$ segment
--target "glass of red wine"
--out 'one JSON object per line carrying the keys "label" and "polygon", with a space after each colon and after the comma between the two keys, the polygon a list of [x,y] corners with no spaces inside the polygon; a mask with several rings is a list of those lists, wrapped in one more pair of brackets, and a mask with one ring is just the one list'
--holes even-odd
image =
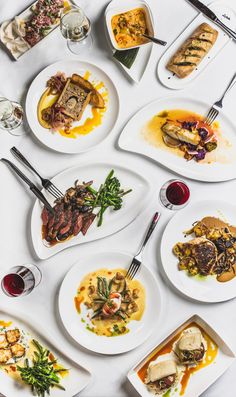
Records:
{"label": "glass of red wine", "polygon": [[38,267],[32,264],[27,264],[25,265],[12,267],[9,271],[3,278],[1,284],[2,289],[5,294],[11,297],[16,297],[28,295],[40,282],[42,277],[41,272]]}
{"label": "glass of red wine", "polygon": [[172,210],[176,210],[181,209],[186,206],[189,201],[190,197],[190,190],[186,183],[183,180],[173,179],[165,183],[162,187],[160,191],[160,200],[163,205],[167,208]]}

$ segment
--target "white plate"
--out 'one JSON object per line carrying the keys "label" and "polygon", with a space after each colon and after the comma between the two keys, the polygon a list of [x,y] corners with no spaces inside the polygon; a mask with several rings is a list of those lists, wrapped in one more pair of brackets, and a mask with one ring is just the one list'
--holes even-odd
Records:
{"label": "white plate", "polygon": [[[92,64],[75,60],[57,62],[47,67],[39,73],[32,83],[29,89],[26,100],[26,114],[29,125],[35,135],[43,144],[56,151],[63,153],[77,153],[84,152],[91,149],[103,141],[109,134],[116,124],[119,112],[119,99],[117,91],[112,81],[106,73],[98,67]],[[57,73],[59,71],[64,72],[66,76],[70,76],[74,73],[84,75],[87,70],[91,73],[91,75],[88,80],[98,82],[103,82],[108,94],[108,98],[107,109],[103,116],[102,123],[87,135],[79,135],[76,139],[64,137],[57,132],[53,132],[42,127],[39,123],[37,115],[37,106],[42,94],[46,89],[46,83],[50,77]],[[91,116],[91,107],[88,105],[79,124],[83,124],[86,119]]]}
{"label": "white plate", "polygon": [[217,119],[219,121],[221,130],[224,135],[234,147],[235,157],[230,163],[222,164],[218,163],[206,164],[197,163],[195,160],[187,161],[183,158],[178,156],[171,152],[154,146],[148,143],[142,136],[141,132],[146,123],[156,114],[163,110],[174,109],[184,109],[193,111],[202,115],[206,115],[210,107],[210,105],[202,101],[197,100],[193,98],[180,97],[173,97],[169,96],[152,102],[136,113],[125,126],[119,138],[119,145],[122,149],[141,154],[146,156],[154,160],[175,172],[188,178],[203,181],[214,182],[218,182],[232,179],[236,177],[236,143],[235,126],[222,111]]}
{"label": "white plate", "polygon": [[[56,388],[52,388],[50,392],[50,397],[75,397],[83,389],[87,386],[91,379],[91,375],[90,372],[65,355],[65,353],[57,347],[55,347],[56,337],[44,330],[42,328],[41,324],[37,324],[26,316],[25,314],[17,312],[12,312],[8,313],[0,309],[0,319],[6,321],[13,321],[16,326],[25,331],[28,332],[45,347],[48,347],[51,352],[58,358],[58,362],[62,364],[65,368],[69,368],[69,375],[62,379],[62,383],[66,390],[65,392]],[[27,387],[24,387],[16,382],[2,370],[0,370],[0,391],[7,397],[13,397],[17,396],[26,397],[33,397],[31,390]]]}
{"label": "white plate", "polygon": [[[205,69],[209,64],[232,39],[219,27],[201,13],[187,26],[187,27],[167,50],[161,58],[157,67],[157,74],[162,84],[171,89],[182,89],[197,78]],[[218,37],[215,44],[207,55],[190,75],[185,78],[179,78],[166,68],[167,63],[181,46],[185,40],[189,38],[194,30],[202,23],[208,23],[215,29],[218,31]],[[236,15],[235,11],[227,6],[218,1],[211,4],[209,8],[216,13],[220,20],[227,26],[234,30],[236,27]]]}
{"label": "white plate", "polygon": [[[47,247],[42,240],[42,222],[41,217],[42,207],[40,202],[36,200],[32,213],[31,222],[31,232],[33,245],[37,256],[41,259],[45,259],[71,246],[96,240],[112,234],[122,229],[134,220],[142,210],[150,199],[151,195],[151,189],[149,184],[146,179],[132,170],[115,164],[97,163],[92,164],[87,164],[70,168],[62,172],[53,178],[52,181],[63,193],[70,187],[74,185],[75,180],[86,181],[93,180],[95,188],[99,188],[100,184],[103,183],[110,170],[114,169],[116,175],[125,189],[132,188],[132,192],[124,197],[123,206],[119,211],[109,210],[104,214],[104,221],[101,227],[97,227],[96,222],[96,218],[85,236],[80,233],[66,242],[57,244],[51,247]],[[44,189],[43,192],[50,202],[53,203],[53,198]]]}
{"label": "white plate", "polygon": [[168,278],[175,287],[186,296],[199,301],[211,303],[225,301],[236,297],[236,278],[224,283],[218,282],[213,276],[209,276],[200,281],[198,278],[188,276],[185,271],[178,271],[178,258],[173,254],[172,249],[177,242],[182,242],[190,240],[193,236],[184,237],[184,231],[189,230],[194,222],[198,221],[207,216],[212,216],[220,218],[232,225],[236,225],[236,207],[230,203],[222,201],[201,201],[195,203],[176,213],[167,225],[162,237],[161,246],[161,257],[164,270]]}
{"label": "white plate", "polygon": [[[126,67],[114,58],[113,58],[123,69],[129,76],[132,80],[138,83],[141,79],[145,71],[149,61],[153,47],[153,43],[147,43],[139,48],[138,53],[134,62],[130,69]],[[110,49],[113,54],[115,51],[113,46],[111,42],[107,27],[107,22],[108,16],[112,14],[112,13],[116,14],[118,9],[129,9],[134,8],[141,7],[145,6],[148,10],[151,20],[153,27],[154,25],[153,16],[151,10],[146,2],[142,0],[129,0],[129,4],[127,7],[127,0],[112,0],[108,5],[105,11],[105,20],[106,28],[105,30]]]}
{"label": "white plate", "polygon": [[[183,330],[187,326],[193,322],[200,326],[212,339],[218,346],[218,353],[214,362],[208,366],[198,371],[192,376],[191,376],[184,394],[182,395],[185,397],[198,397],[229,368],[235,359],[235,355],[234,354],[221,337],[211,326],[198,315],[194,315],[176,329],[156,347],[146,354],[144,358],[129,371],[127,377],[134,387],[142,397],[150,397],[154,395],[148,391],[148,390],[139,377],[137,373],[142,366],[148,361],[149,357],[170,341],[173,337]],[[179,393],[177,392],[170,395],[174,397],[179,397]]]}
{"label": "white plate", "polygon": [[[102,268],[112,269],[119,268],[128,268],[132,260],[132,255],[118,252],[107,252],[94,254],[82,259],[76,264],[71,269],[67,274],[62,284],[59,295],[59,310],[62,321],[69,334],[81,345],[92,351],[103,354],[118,354],[132,350],[144,342],[149,337],[152,332],[152,324],[159,321],[161,314],[161,297],[159,288],[156,279],[150,270],[144,264],[136,277],[145,287],[146,295],[146,307],[141,321],[133,321],[129,323],[130,332],[124,335],[113,337],[99,336],[87,330],[81,321],[81,317],[76,310],[74,303],[74,298],[80,283],[87,274]],[[155,313],[153,310],[153,302],[155,302]]]}

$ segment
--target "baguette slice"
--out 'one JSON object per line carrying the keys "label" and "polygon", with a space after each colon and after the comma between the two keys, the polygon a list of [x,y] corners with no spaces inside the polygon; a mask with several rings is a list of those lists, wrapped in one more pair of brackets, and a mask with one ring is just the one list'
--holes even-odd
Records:
{"label": "baguette slice", "polygon": [[170,60],[167,65],[167,69],[176,74],[180,78],[184,78],[191,74],[196,68],[211,49],[215,43],[217,39],[218,35],[218,31],[214,29],[206,23],[202,23],[193,33],[183,44]]}

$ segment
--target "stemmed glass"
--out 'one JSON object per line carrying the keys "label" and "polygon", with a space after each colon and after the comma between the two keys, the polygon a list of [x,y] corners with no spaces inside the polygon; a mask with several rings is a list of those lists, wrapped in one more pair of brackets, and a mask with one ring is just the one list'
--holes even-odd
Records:
{"label": "stemmed glass", "polygon": [[89,50],[92,46],[91,25],[90,21],[85,15],[82,9],[78,7],[74,7],[64,15],[61,19],[60,27],[62,35],[67,39],[67,45],[70,51],[75,54],[79,55],[84,52]]}
{"label": "stemmed glass", "polygon": [[3,278],[1,284],[2,289],[5,294],[11,297],[15,297],[28,295],[35,287],[37,287],[40,282],[42,277],[41,272],[38,267],[32,264],[27,264],[25,265],[15,266],[11,268],[7,274]]}
{"label": "stemmed glass", "polygon": [[0,94],[0,128],[9,132],[14,135],[19,135],[24,134],[24,133],[23,129],[18,129],[18,127],[22,124],[23,118],[23,110],[20,104],[16,102],[13,102],[4,97],[3,98]]}

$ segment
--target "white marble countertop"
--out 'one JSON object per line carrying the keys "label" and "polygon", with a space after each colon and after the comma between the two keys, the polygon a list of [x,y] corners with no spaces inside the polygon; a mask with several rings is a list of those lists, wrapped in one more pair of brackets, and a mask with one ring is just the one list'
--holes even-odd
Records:
{"label": "white marble countertop", "polygon": [[[42,322],[42,326],[55,335],[56,344],[92,372],[93,378],[91,383],[79,396],[84,397],[138,397],[137,393],[126,380],[127,371],[153,346],[184,320],[194,313],[201,315],[217,328],[236,352],[236,300],[218,304],[202,304],[188,300],[172,288],[160,271],[159,245],[163,230],[168,221],[175,214],[161,207],[158,202],[158,193],[162,184],[173,176],[171,172],[140,156],[123,152],[117,149],[116,142],[122,128],[132,115],[145,104],[162,96],[179,94],[162,87],[156,78],[156,65],[163,51],[162,47],[154,46],[149,65],[141,82],[137,85],[130,82],[111,58],[104,35],[103,15],[107,0],[81,0],[87,15],[91,18],[95,41],[92,52],[82,58],[73,56],[67,49],[66,44],[58,29],[45,40],[26,54],[17,62],[11,60],[7,53],[0,47],[0,90],[6,97],[23,102],[28,88],[33,78],[46,66],[58,60],[67,59],[81,59],[96,63],[100,67],[111,77],[119,92],[121,107],[119,120],[116,127],[105,142],[90,152],[78,155],[65,155],[53,152],[41,145],[30,132],[20,138],[1,131],[0,136],[0,155],[11,158],[9,150],[14,144],[27,155],[43,175],[50,177],[67,167],[75,165],[84,161],[109,160],[131,165],[141,172],[144,167],[157,192],[149,206],[132,224],[117,234],[95,242],[73,247],[45,261],[40,261],[35,258],[30,245],[30,215],[34,200],[32,196],[4,165],[0,163],[1,192],[0,196],[1,230],[0,246],[1,260],[1,274],[15,264],[32,262],[40,266],[43,273],[43,280],[39,287],[29,296],[16,299],[7,298],[1,291],[0,307],[18,309],[25,312],[31,318]],[[155,331],[152,337],[137,349],[121,356],[99,356],[84,350],[64,334],[57,313],[57,297],[61,281],[70,267],[80,256],[110,248],[135,253],[138,247],[150,217],[156,208],[162,212],[160,223],[145,252],[146,261],[156,274],[162,292],[164,304],[164,312],[160,327],[153,324]],[[236,69],[236,43],[231,42],[218,56],[195,82],[184,90],[184,95],[195,96],[211,103],[217,100]],[[171,43],[197,13],[185,0],[148,0],[155,18],[157,35]],[[235,202],[236,190],[236,181],[211,184],[189,181],[192,192],[192,200],[222,198]],[[236,388],[236,363],[201,396],[208,397],[234,397]],[[0,22],[12,17],[30,4],[30,0],[7,1],[0,0]],[[236,88],[225,99],[225,113],[234,120],[235,106]],[[235,6],[235,0],[227,0],[228,3]]]}

